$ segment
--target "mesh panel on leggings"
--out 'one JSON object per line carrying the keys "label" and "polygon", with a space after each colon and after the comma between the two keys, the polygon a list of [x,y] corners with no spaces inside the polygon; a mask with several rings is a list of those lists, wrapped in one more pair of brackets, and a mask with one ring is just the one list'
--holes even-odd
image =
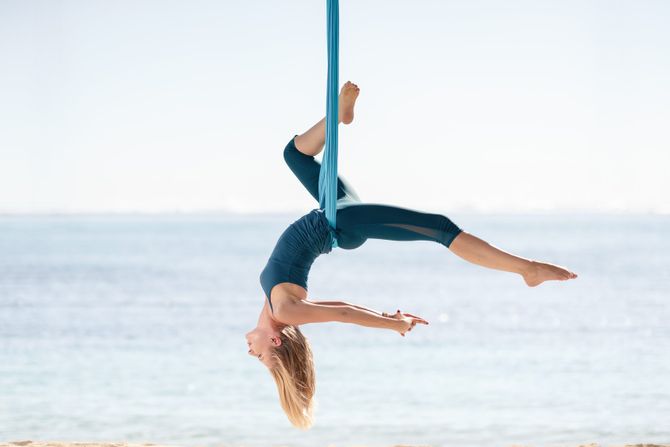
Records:
{"label": "mesh panel on leggings", "polygon": [[406,224],[383,224],[386,226],[392,226],[401,228],[421,234],[437,240],[442,240],[443,236],[443,232],[441,231],[430,228],[412,225]]}

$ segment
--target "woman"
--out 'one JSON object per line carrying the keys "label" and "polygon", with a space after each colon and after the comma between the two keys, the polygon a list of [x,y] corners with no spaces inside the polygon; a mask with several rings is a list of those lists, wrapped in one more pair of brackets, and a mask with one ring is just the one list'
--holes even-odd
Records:
{"label": "woman", "polygon": [[[299,329],[300,324],[337,321],[377,328],[391,329],[403,336],[417,324],[429,324],[424,319],[399,310],[391,315],[349,303],[337,301],[315,301],[307,299],[307,276],[314,259],[321,254],[330,252],[333,235],[322,209],[315,209],[290,225],[280,237],[260,277],[260,281],[266,297],[256,328],[246,335],[250,355],[256,356],[270,371],[276,382],[282,407],[293,425],[300,428],[308,428],[312,422],[312,408],[315,383],[314,365],[309,343]],[[516,273],[522,276],[527,285],[533,287],[547,280],[566,280],[576,278],[576,274],[559,266],[518,257],[503,251],[462,230],[447,217],[388,205],[362,203],[350,185],[340,177],[338,183],[337,227],[334,231],[341,249],[353,249],[360,246],[369,238],[404,241],[423,240],[438,242],[463,259],[481,266]],[[318,184],[320,165],[314,158],[323,148],[325,140],[325,118],[305,132],[293,138],[284,149],[285,161],[311,195],[318,201]],[[360,89],[349,81],[342,87],[339,97],[339,122],[350,124],[354,117],[354,106]]]}

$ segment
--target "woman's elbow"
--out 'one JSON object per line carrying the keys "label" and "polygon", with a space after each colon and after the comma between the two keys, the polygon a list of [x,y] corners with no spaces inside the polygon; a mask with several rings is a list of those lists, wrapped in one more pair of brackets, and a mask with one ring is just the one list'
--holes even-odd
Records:
{"label": "woman's elbow", "polygon": [[333,321],[344,322],[353,322],[355,314],[356,309],[349,305],[341,306],[336,309]]}

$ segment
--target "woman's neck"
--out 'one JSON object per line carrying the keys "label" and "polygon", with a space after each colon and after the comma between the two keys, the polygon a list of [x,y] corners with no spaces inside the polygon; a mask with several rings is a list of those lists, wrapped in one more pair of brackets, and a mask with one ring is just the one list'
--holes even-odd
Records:
{"label": "woman's neck", "polygon": [[257,325],[260,328],[270,329],[278,331],[284,328],[287,325],[278,321],[273,317],[272,312],[266,300],[262,309],[260,313]]}

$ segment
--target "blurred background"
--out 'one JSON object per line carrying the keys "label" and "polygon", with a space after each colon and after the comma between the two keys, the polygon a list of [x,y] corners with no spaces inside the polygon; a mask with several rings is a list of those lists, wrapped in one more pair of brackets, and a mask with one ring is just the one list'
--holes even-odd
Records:
{"label": "blurred background", "polygon": [[366,202],[386,203],[447,215],[460,226],[498,246],[521,255],[566,265],[580,275],[579,280],[527,288],[520,278],[466,264],[435,243],[370,241],[355,251],[336,250],[313,264],[309,298],[351,301],[389,312],[401,307],[432,322],[404,339],[393,333],[337,324],[305,325],[317,359],[317,425],[306,434],[291,428],[279,405],[275,386],[267,371],[246,353],[244,333],[253,327],[264,300],[258,277],[280,233],[292,222],[317,205],[287,168],[281,154],[286,142],[324,116],[326,79],[325,2],[0,1],[0,439],[145,442],[213,446],[479,445],[668,442],[670,406],[670,253],[670,137],[666,129],[670,114],[670,4],[662,1],[510,1],[341,2],[340,78],[361,86],[354,124],[340,127],[340,170]]}

